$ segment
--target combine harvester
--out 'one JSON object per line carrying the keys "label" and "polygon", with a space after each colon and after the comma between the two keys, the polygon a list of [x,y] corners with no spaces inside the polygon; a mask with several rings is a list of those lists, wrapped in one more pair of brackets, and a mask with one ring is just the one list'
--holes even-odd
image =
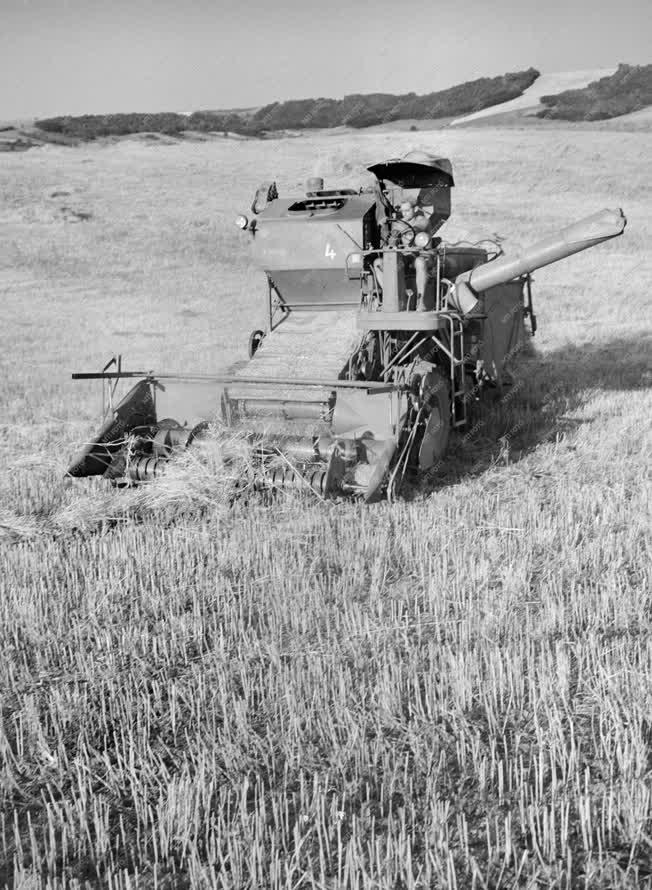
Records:
{"label": "combine harvester", "polygon": [[[324,190],[322,180],[309,180],[305,196],[280,199],[274,182],[258,188],[249,218],[242,216],[235,222],[250,235],[254,259],[267,275],[268,330],[252,332],[247,365],[229,373],[207,376],[123,370],[119,361],[112,360],[102,372],[73,374],[73,379],[101,379],[109,397],[104,426],[69,465],[68,476],[102,475],[116,484],[134,484],[155,478],[174,455],[187,447],[213,422],[238,430],[251,447],[254,486],[262,488],[308,487],[322,496],[357,495],[369,502],[396,495],[408,471],[429,472],[443,460],[451,431],[465,428],[469,399],[486,385],[501,386],[505,363],[523,339],[525,317],[535,332],[530,274],[537,269],[622,234],[626,221],[621,210],[604,210],[574,224],[514,257],[503,256],[495,244],[447,244],[435,234],[450,215],[453,179],[450,161],[415,152],[368,168],[376,176],[373,188]],[[418,230],[400,216],[398,208],[409,199],[422,208],[428,222]],[[129,378],[141,378],[116,406],[112,403],[118,383]],[[417,311],[416,291],[419,268],[427,284]]]}

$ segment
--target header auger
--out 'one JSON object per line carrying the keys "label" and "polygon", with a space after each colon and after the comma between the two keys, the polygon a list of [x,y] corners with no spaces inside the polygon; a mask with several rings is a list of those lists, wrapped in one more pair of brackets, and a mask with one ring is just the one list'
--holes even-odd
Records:
{"label": "header auger", "polygon": [[267,277],[268,330],[251,332],[247,365],[230,373],[198,376],[123,370],[110,365],[98,373],[72,375],[76,379],[102,379],[112,392],[121,380],[139,379],[116,407],[110,406],[99,434],[74,458],[67,473],[72,476],[102,475],[117,484],[133,484],[154,478],[177,451],[190,446],[212,420],[242,432],[250,444],[257,488],[309,487],[321,496],[358,495],[369,501],[396,495],[408,470],[430,471],[444,459],[451,430],[466,426],[469,391],[501,383],[506,361],[516,350],[523,335],[525,318],[535,332],[530,276],[534,270],[622,234],[626,221],[621,210],[604,210],[574,224],[511,259],[494,244],[448,244],[436,234],[450,215],[452,170],[449,160],[415,153],[368,168],[376,176],[373,188],[325,190],[320,179],[309,180],[303,197],[281,198],[273,182],[259,187],[251,208],[251,218],[238,216],[237,224],[250,235],[253,256]]}

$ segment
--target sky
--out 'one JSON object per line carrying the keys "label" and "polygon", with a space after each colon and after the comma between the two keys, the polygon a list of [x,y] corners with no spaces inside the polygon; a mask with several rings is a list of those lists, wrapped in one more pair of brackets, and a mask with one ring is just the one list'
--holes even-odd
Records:
{"label": "sky", "polygon": [[372,92],[430,92],[475,78],[533,67],[545,72],[612,67],[619,63],[652,64],[652,0],[455,0],[376,0],[369,2],[350,0],[171,0],[0,0],[0,120],[86,113],[177,111],[258,106],[278,100]]}

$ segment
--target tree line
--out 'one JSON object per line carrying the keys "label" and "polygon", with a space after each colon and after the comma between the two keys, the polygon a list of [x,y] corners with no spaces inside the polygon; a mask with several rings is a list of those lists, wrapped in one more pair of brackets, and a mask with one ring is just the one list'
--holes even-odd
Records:
{"label": "tree line", "polygon": [[363,94],[351,94],[340,100],[321,98],[271,103],[258,110],[252,117],[253,122],[271,130],[331,127],[344,125],[360,128],[402,119],[434,119],[461,116],[517,97],[538,78],[539,72],[533,68],[524,71],[509,73],[491,78],[482,78],[460,84],[447,89],[422,95],[413,92],[398,95],[385,93]]}
{"label": "tree line", "polygon": [[107,136],[119,136],[138,133],[158,133],[171,136],[177,136],[187,130],[207,132],[235,132],[255,136],[260,135],[263,131],[236,113],[226,113],[199,111],[189,115],[172,112],[152,113],[121,113],[102,115],[61,116],[38,120],[34,123],[39,129],[81,140],[90,140]]}
{"label": "tree line", "polygon": [[127,113],[100,115],[61,116],[38,120],[35,125],[44,131],[82,140],[90,140],[101,137],[151,132],[175,136],[186,130],[205,132],[231,132],[243,135],[263,136],[266,132],[291,129],[327,128],[344,125],[359,128],[401,119],[434,119],[464,115],[517,97],[539,77],[537,69],[531,68],[525,71],[513,72],[491,78],[480,78],[440,91],[419,95],[413,92],[398,95],[389,93],[351,94],[342,99],[315,98],[272,103],[253,112],[199,111],[186,115],[172,112],[152,113]]}
{"label": "tree line", "polygon": [[[346,126],[361,128],[402,119],[424,120],[463,116],[517,98],[540,76],[535,67],[525,70],[466,82],[447,89],[422,95],[381,93],[347,95],[343,99],[313,98],[271,103],[254,111],[197,111],[189,115],[172,112],[150,113],[123,113],[102,115],[60,116],[35,121],[36,126],[47,132],[81,140],[148,132],[177,136],[186,131],[233,133],[257,138],[274,131]],[[652,65],[638,66],[620,64],[614,74],[592,82],[584,88],[541,97],[544,109],[538,112],[538,117],[575,121],[608,119],[652,105]]]}

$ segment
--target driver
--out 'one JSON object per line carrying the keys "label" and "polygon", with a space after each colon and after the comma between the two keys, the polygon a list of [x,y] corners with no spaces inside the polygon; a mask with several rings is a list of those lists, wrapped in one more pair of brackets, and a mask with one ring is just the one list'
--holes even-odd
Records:
{"label": "driver", "polygon": [[[408,230],[401,234],[401,240],[405,248],[410,246],[416,234],[422,231],[432,235],[432,225],[421,207],[412,198],[407,198],[401,203],[399,208],[402,220],[409,224],[414,234]],[[413,255],[416,279],[417,299],[417,311],[426,311],[424,300],[425,292],[429,278],[430,258],[429,254],[416,250]],[[377,258],[373,263],[378,283],[382,289],[383,283],[383,267],[382,258]],[[411,255],[407,253],[406,258]]]}
{"label": "driver", "polygon": [[431,228],[430,223],[423,210],[414,199],[408,198],[400,204],[399,210],[401,214],[401,218],[406,222],[414,229],[416,233],[420,231],[426,231],[430,234]]}

